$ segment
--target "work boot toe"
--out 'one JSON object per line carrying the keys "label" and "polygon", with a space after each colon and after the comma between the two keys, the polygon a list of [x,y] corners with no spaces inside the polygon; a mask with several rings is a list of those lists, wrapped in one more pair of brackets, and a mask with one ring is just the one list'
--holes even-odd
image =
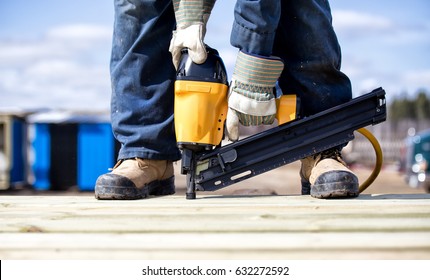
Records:
{"label": "work boot toe", "polygon": [[340,198],[357,197],[359,194],[359,184],[357,176],[347,167],[341,156],[340,150],[337,147],[300,160],[302,164],[300,172],[302,185],[302,194],[306,195],[309,194],[313,197],[318,198]]}
{"label": "work boot toe", "polygon": [[175,193],[174,177],[173,162],[165,160],[150,160],[136,158],[118,161],[111,173],[103,174],[97,179],[95,189],[95,197],[98,199],[115,199],[128,200],[145,198],[151,195],[159,196],[162,195],[170,195]]}
{"label": "work boot toe", "polygon": [[335,170],[333,171],[326,172],[318,176],[310,190],[310,196],[318,198],[338,198],[355,197],[359,195],[358,179],[352,172],[344,171],[339,171]]}
{"label": "work boot toe", "polygon": [[99,177],[96,182],[95,195],[97,199],[116,199],[129,200],[145,198],[147,197],[149,193],[148,188],[137,188],[135,184],[131,180],[126,177],[117,174],[107,173],[109,174],[104,174]]}

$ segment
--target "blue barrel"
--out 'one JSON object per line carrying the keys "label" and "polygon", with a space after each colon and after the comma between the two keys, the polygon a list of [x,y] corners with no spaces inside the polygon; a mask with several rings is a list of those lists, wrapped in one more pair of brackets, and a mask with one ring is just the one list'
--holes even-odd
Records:
{"label": "blue barrel", "polygon": [[107,172],[115,163],[117,154],[118,146],[113,136],[110,123],[100,122],[86,122],[82,123],[70,122],[63,123],[34,123],[34,136],[32,140],[33,156],[33,160],[31,166],[34,178],[33,185],[36,190],[64,190],[70,187],[77,186],[80,191],[93,191],[97,177],[102,174]]}
{"label": "blue barrel", "polygon": [[50,176],[50,170],[51,162],[50,158],[51,148],[50,149],[51,144],[50,137],[49,124],[42,123],[34,124],[34,137],[32,141],[33,155],[33,161],[31,165],[31,170],[32,168],[34,178],[33,187],[38,190],[47,190],[51,187]]}
{"label": "blue barrel", "polygon": [[94,190],[94,185],[98,176],[109,171],[107,170],[113,167],[115,158],[115,142],[112,134],[111,125],[108,123],[94,123],[92,124],[80,124],[78,128],[78,163],[77,182],[80,190],[87,191]]}

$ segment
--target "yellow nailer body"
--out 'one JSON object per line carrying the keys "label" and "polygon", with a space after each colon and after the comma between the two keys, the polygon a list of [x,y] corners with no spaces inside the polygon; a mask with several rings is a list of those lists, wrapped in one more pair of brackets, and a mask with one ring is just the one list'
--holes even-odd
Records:
{"label": "yellow nailer body", "polygon": [[227,110],[227,95],[228,85],[213,82],[191,81],[180,80],[175,82],[175,102],[174,106],[175,128],[177,142],[183,144],[190,144],[208,146],[215,146],[219,144],[223,137],[223,127],[225,122]]}
{"label": "yellow nailer body", "polygon": [[220,144],[223,137],[223,127],[225,122],[227,110],[228,80],[224,64],[217,51],[214,49],[207,47],[208,55],[206,61],[202,64],[196,64],[190,58],[186,49],[183,50],[180,62],[178,68],[174,91],[175,95],[174,110],[175,130],[177,142],[179,147],[193,150],[209,149]]}
{"label": "yellow nailer body", "polygon": [[[210,149],[221,144],[224,134],[224,126],[226,118],[228,106],[227,102],[228,88],[228,82],[225,67],[217,51],[209,48],[208,57],[204,64],[196,64],[191,61],[186,50],[183,51],[177,74],[177,78],[175,82],[175,94],[174,111],[176,139],[179,147],[193,150]],[[296,95],[283,95],[275,100],[278,108],[276,117],[278,121],[278,125],[289,122],[297,118],[297,110],[298,104]]]}

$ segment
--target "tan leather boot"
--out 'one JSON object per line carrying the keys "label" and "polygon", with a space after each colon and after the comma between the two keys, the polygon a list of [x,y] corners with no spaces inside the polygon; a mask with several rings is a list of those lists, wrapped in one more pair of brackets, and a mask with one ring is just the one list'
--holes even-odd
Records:
{"label": "tan leather boot", "polygon": [[127,200],[144,198],[150,195],[168,195],[175,194],[173,161],[163,160],[153,160],[135,158],[131,159],[121,160],[114,167],[112,172],[99,176],[96,182],[95,191],[95,197],[98,199],[120,199]]}
{"label": "tan leather boot", "polygon": [[338,148],[334,148],[303,159],[301,161],[302,165],[301,166],[300,174],[302,182],[302,194],[309,194],[313,197],[320,198],[334,198],[357,197],[359,194],[359,186],[357,177],[346,165],[341,156],[341,154]]}

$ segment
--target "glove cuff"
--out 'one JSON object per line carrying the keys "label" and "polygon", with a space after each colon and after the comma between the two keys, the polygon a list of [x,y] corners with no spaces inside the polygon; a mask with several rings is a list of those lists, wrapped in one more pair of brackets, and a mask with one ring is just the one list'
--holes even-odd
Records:
{"label": "glove cuff", "polygon": [[244,52],[240,51],[239,52],[232,77],[231,78],[243,84],[246,84],[252,87],[273,88],[281,73],[283,69],[284,65],[281,59],[277,57],[267,57],[248,54]]}
{"label": "glove cuff", "polygon": [[173,0],[175,15],[178,29],[182,29],[186,28],[191,25],[196,24],[206,24],[208,20],[216,0],[201,0],[197,1],[187,0]]}
{"label": "glove cuff", "polygon": [[280,58],[272,57],[266,57],[251,55],[240,51],[238,55],[232,78],[232,82],[230,87],[229,102],[229,107],[243,114],[255,116],[268,116],[276,114],[276,103],[273,89],[283,69],[283,63]]}

